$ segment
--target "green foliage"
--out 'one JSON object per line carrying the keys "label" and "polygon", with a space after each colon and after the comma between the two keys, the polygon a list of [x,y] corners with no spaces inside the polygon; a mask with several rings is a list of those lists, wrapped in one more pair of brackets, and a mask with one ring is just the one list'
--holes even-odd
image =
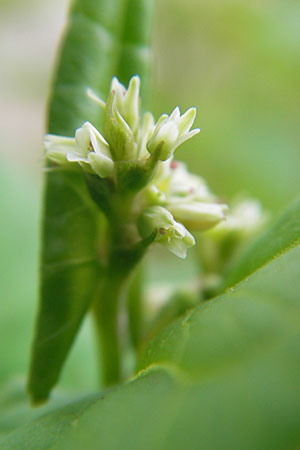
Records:
{"label": "green foliage", "polygon": [[135,379],[124,386],[58,410],[16,431],[2,445],[4,449],[16,448],[26,441],[28,449],[41,448],[100,448],[119,449],[121,442],[124,449],[196,449],[200,448],[277,450],[298,447],[300,440],[299,423],[300,417],[299,376],[300,362],[299,357],[300,307],[298,294],[300,289],[300,270],[299,266],[300,246],[298,245],[282,253],[225,294],[201,305],[170,326],[149,345],[139,366],[144,370]]}
{"label": "green foliage", "polygon": [[[164,329],[148,346],[139,363],[140,372],[125,385],[74,401],[70,397],[54,398],[54,403],[36,410],[30,409],[23,390],[17,384],[3,391],[0,398],[0,436],[12,433],[0,443],[1,449],[59,449],[160,450],[204,449],[281,450],[298,448],[300,444],[300,387],[299,383],[300,311],[299,297],[300,287],[300,203],[299,199],[259,238],[253,243],[232,269],[226,280],[227,292],[194,308],[166,328],[165,324],[191,306],[189,297],[175,295],[154,318],[151,329]],[[34,402],[45,400],[56,381],[96,289],[95,279],[102,273],[95,260],[98,249],[99,219],[81,173],[52,169],[46,172],[41,275],[41,302],[34,343],[29,385]],[[74,0],[50,100],[48,132],[73,136],[74,129],[87,120],[97,125],[101,119],[99,111],[86,96],[86,88],[91,87],[101,96],[105,96],[112,75],[116,74],[125,85],[133,73],[147,76],[149,61],[148,39],[152,0]],[[225,183],[227,193],[232,194],[243,182],[275,209],[289,197],[299,183],[294,146],[283,153],[284,133],[292,127],[285,118],[277,141],[268,149],[255,145],[253,127],[263,142],[266,133],[271,134],[271,127],[262,130],[266,122],[264,114],[270,106],[267,93],[259,91],[253,82],[253,100],[248,99],[250,112],[234,121],[236,99],[229,102],[216,92],[217,112],[213,105],[202,125],[208,132],[204,135],[203,174],[215,177],[217,188]],[[4,338],[0,343],[2,363],[0,377],[2,382],[11,374],[23,371],[27,351],[25,335],[29,334],[29,321],[22,314],[34,298],[34,269],[23,258],[23,249],[31,260],[35,260],[37,230],[30,227],[37,210],[26,201],[32,194],[18,187],[20,209],[17,213],[0,198],[4,224],[0,236],[5,260],[1,267],[4,282],[2,289],[4,300],[0,320]],[[254,44],[241,41],[245,30],[253,36],[265,27],[258,15],[234,5],[226,15],[226,6],[213,14],[209,3],[203,9],[202,27],[192,7],[191,21],[187,20],[190,34],[178,26],[174,38],[179,45],[182,37],[196,41],[195,30],[217,30],[217,37],[224,45],[236,43],[244,49]],[[138,280],[131,287],[129,301],[131,337],[136,348],[141,344],[141,291]],[[274,25],[268,28],[272,44],[259,41],[261,65],[266,65],[264,75],[270,74],[276,87],[276,66],[271,51],[276,44]],[[173,284],[191,275],[191,264],[174,268],[163,257],[151,261],[158,280],[167,265],[169,279]],[[173,90],[184,74],[187,98],[189,93],[188,65],[183,54],[183,62],[165,57],[172,77],[162,87]],[[109,183],[94,186],[91,176],[87,187],[97,203],[105,203],[111,192]],[[212,96],[210,68],[201,72],[202,86],[194,102],[201,104],[206,95]],[[127,270],[128,253],[115,256],[116,273]],[[222,146],[224,134],[234,135],[232,152]],[[266,103],[258,118],[251,110],[252,101]],[[147,242],[142,242],[131,256],[132,265],[145,249]],[[244,86],[229,73],[236,95],[240,96]],[[138,166],[124,188],[129,190],[140,171]],[[241,81],[250,71],[246,65],[237,72]],[[281,182],[291,169],[291,187]],[[173,4],[165,3],[171,16],[178,13]],[[230,21],[241,23],[228,34]],[[195,73],[199,74],[197,57],[193,59]],[[9,199],[15,198],[15,186],[11,186]],[[163,103],[169,93],[157,93]],[[210,131],[205,120],[211,121],[215,129]],[[275,162],[269,171],[271,150]],[[112,296],[110,284],[107,289],[107,298]],[[253,188],[253,173],[259,181]],[[164,39],[160,39],[162,55],[164,51]],[[213,163],[209,162],[209,153],[213,154]],[[224,121],[219,134],[215,131]],[[289,72],[288,61],[283,70]],[[246,151],[239,153],[243,143]],[[126,165],[121,170],[127,176]],[[213,147],[219,148],[217,157]]]}

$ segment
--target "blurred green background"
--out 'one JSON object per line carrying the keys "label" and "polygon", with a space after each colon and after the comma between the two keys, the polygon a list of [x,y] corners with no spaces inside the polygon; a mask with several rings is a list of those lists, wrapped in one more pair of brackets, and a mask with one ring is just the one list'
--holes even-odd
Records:
{"label": "blurred green background", "polygon": [[[300,3],[295,0],[209,0],[157,0],[157,7],[154,34],[153,92],[150,106],[157,118],[163,112],[170,112],[178,103],[183,111],[191,105],[198,106],[196,125],[203,129],[198,136],[178,150],[177,157],[187,162],[191,170],[206,177],[213,191],[227,200],[239,192],[258,198],[269,211],[278,211],[299,193],[300,91]],[[66,16],[68,2],[63,0],[48,2],[9,0],[0,0],[0,31],[1,79],[0,89],[1,121],[0,209],[1,213],[0,240],[1,255],[0,266],[1,290],[0,317],[0,383],[9,384],[12,377],[23,383],[28,363],[30,343],[37,299],[39,218],[42,183],[42,153],[41,142],[44,130],[44,113],[55,52]],[[86,323],[66,365],[60,387],[90,389],[96,385],[96,375],[91,327]],[[167,281],[194,271],[190,260],[176,262],[165,272]],[[156,279],[162,267],[157,264],[151,278]]]}

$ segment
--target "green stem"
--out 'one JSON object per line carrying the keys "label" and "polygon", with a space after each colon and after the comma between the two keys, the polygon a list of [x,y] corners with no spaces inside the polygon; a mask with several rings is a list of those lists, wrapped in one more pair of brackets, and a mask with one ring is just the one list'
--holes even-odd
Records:
{"label": "green stem", "polygon": [[135,226],[130,222],[128,217],[131,211],[132,195],[125,197],[115,196],[113,207],[114,219],[109,224],[107,266],[106,273],[103,280],[98,298],[94,305],[94,314],[97,332],[98,345],[100,349],[102,377],[104,386],[109,386],[120,382],[121,378],[121,356],[118,329],[118,320],[119,302],[122,290],[131,272],[142,257],[146,249],[153,239],[142,241],[138,240],[138,234]]}
{"label": "green stem", "polygon": [[119,383],[121,379],[121,371],[120,350],[118,330],[118,312],[119,300],[123,283],[118,279],[108,274],[102,286],[99,297],[95,303],[94,308],[94,317],[96,325],[97,335],[101,358],[102,385],[109,386]]}
{"label": "green stem", "polygon": [[128,320],[131,343],[137,352],[140,342],[142,333],[143,325],[143,284],[144,274],[143,267],[141,266],[136,269],[128,287],[127,296]]}

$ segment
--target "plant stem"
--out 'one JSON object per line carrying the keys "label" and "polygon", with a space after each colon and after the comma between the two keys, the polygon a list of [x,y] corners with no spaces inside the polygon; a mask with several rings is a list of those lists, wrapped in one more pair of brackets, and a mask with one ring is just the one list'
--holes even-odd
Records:
{"label": "plant stem", "polygon": [[109,220],[108,233],[108,240],[106,273],[104,276],[99,295],[94,305],[94,315],[97,333],[97,337],[98,345],[100,349],[101,367],[103,385],[108,386],[116,384],[120,382],[122,373],[121,366],[121,355],[118,328],[118,322],[119,302],[122,291],[131,272],[142,257],[147,246],[141,245],[135,224],[130,221],[132,196],[131,194],[126,197],[117,195],[114,199],[112,211],[113,213]]}
{"label": "plant stem", "polygon": [[120,350],[118,331],[118,313],[119,299],[122,287],[122,280],[108,274],[100,290],[100,295],[94,305],[94,315],[97,333],[97,338],[100,350],[101,362],[102,384],[105,386],[110,386],[118,383],[121,379],[121,373]]}
{"label": "plant stem", "polygon": [[127,297],[128,320],[129,324],[129,331],[131,343],[136,351],[137,351],[140,343],[143,326],[143,288],[142,290],[144,275],[143,267],[138,267],[135,272],[131,280],[128,288]]}

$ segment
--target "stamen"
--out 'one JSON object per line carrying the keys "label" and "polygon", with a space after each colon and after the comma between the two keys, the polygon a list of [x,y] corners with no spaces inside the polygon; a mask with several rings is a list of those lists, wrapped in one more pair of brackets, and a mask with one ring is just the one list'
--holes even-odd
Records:
{"label": "stamen", "polygon": [[96,102],[97,103],[103,108],[105,108],[106,104],[105,102],[94,93],[92,89],[88,88],[86,92],[89,98]]}

